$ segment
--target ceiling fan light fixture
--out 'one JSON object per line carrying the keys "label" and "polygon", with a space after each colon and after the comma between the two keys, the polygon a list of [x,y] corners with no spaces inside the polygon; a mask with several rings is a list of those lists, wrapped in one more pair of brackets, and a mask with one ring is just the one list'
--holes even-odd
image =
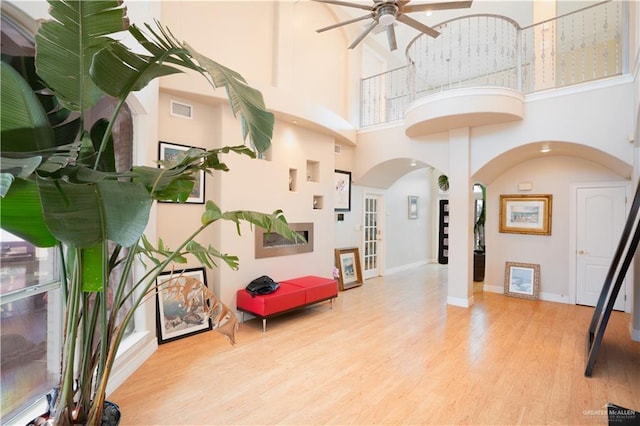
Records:
{"label": "ceiling fan light fixture", "polygon": [[378,21],[381,25],[386,26],[392,25],[395,22],[398,9],[394,4],[386,4],[378,9]]}
{"label": "ceiling fan light fixture", "polygon": [[379,23],[384,26],[388,26],[394,23],[395,21],[395,16],[391,14],[383,14],[385,15],[381,15],[379,19]]}
{"label": "ceiling fan light fixture", "polygon": [[353,49],[369,34],[378,26],[378,31],[373,34],[385,31],[387,35],[390,51],[398,49],[394,27],[396,21],[404,24],[435,39],[441,32],[409,16],[412,12],[429,12],[441,10],[469,8],[474,0],[450,0],[414,5],[407,4],[413,0],[371,0],[369,5],[358,2],[354,2],[343,0],[312,0],[318,2],[368,11],[369,14],[333,24],[315,31],[318,33],[368,19],[372,20],[355,40],[347,48]]}

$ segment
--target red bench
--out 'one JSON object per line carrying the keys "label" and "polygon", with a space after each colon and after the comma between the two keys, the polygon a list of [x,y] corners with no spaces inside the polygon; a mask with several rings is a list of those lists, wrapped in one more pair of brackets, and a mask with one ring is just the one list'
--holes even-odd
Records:
{"label": "red bench", "polygon": [[243,313],[248,313],[262,319],[263,325],[263,332],[266,331],[266,322],[267,318],[324,301],[330,300],[333,309],[333,300],[338,296],[338,288],[337,281],[333,279],[314,276],[305,276],[278,282],[280,286],[276,291],[270,294],[253,296],[244,289],[237,290],[237,309]]}

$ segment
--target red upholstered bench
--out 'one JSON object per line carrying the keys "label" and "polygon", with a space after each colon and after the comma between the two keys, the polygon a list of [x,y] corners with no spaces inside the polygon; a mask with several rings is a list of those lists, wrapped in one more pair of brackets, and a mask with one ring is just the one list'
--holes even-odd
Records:
{"label": "red upholstered bench", "polygon": [[237,310],[254,315],[262,319],[263,325],[263,332],[266,331],[266,320],[270,317],[313,304],[328,300],[331,302],[331,308],[333,308],[333,300],[338,296],[338,289],[337,282],[333,279],[314,276],[306,276],[278,282],[280,286],[276,291],[270,294],[253,296],[244,289],[237,290]]}

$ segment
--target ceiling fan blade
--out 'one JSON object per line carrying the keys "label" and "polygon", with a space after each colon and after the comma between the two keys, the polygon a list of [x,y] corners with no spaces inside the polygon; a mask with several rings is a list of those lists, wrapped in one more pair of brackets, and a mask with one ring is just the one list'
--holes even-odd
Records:
{"label": "ceiling fan blade", "polygon": [[373,16],[372,14],[368,14],[363,16],[338,23],[316,30],[317,33],[319,33],[332,29],[345,25],[353,23],[370,18],[374,17]]}
{"label": "ceiling fan blade", "polygon": [[358,37],[349,47],[349,49],[351,49],[355,48],[357,44],[359,44],[378,24],[378,22],[374,20],[374,21],[369,24],[369,25]]}
{"label": "ceiling fan blade", "polygon": [[357,8],[370,11],[372,10],[372,6],[354,3],[353,3],[337,0],[315,0],[313,1],[319,2],[337,5],[349,7]]}
{"label": "ceiling fan blade", "polygon": [[422,12],[441,10],[468,8],[472,6],[472,0],[466,1],[457,1],[436,3],[416,5],[408,5],[403,7],[403,13]]}
{"label": "ceiling fan blade", "polygon": [[434,38],[439,37],[440,33],[434,29],[425,25],[418,21],[403,14],[397,17],[397,20],[406,24]]}
{"label": "ceiling fan blade", "polygon": [[393,25],[388,25],[386,28],[387,36],[390,50],[393,51],[397,49],[397,44],[396,39],[395,30]]}

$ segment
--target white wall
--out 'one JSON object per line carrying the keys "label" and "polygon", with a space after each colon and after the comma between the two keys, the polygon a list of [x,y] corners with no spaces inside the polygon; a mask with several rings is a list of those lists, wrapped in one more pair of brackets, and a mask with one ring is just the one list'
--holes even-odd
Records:
{"label": "white wall", "polygon": [[[169,28],[179,40],[184,40],[201,53],[241,73],[252,85],[276,87],[281,90],[303,96],[307,100],[324,106],[346,118],[347,114],[349,60],[343,34],[339,30],[319,34],[314,30],[331,24],[334,18],[326,6],[316,2],[262,1],[162,1],[162,23]],[[181,89],[199,93],[206,93],[200,80],[186,79],[181,81]]]}
{"label": "white wall", "polygon": [[[331,137],[282,121],[276,121],[271,150],[267,156],[271,160],[259,160],[231,153],[223,156],[222,161],[230,167],[230,172],[220,172],[206,178],[206,196],[220,206],[223,211],[236,210],[250,210],[268,213],[281,209],[290,223],[314,222],[314,250],[310,253],[260,259],[255,259],[254,230],[248,224],[241,227],[241,236],[237,235],[235,224],[230,223],[216,225],[204,232],[198,242],[207,245],[211,244],[222,252],[240,257],[240,269],[235,272],[222,262],[218,268],[207,272],[209,283],[228,306],[235,307],[235,291],[244,287],[254,278],[266,274],[279,281],[305,275],[332,276],[334,237],[333,187],[334,155],[334,142]],[[228,106],[209,104],[163,92],[160,97],[159,136],[162,141],[210,149],[227,145],[242,145],[240,122],[232,116]],[[162,203],[158,207],[158,232],[172,248],[182,239],[200,225],[200,216],[204,210],[203,205]],[[169,115],[170,99],[193,105],[193,120]],[[319,164],[318,182],[307,181],[307,159]],[[297,169],[296,191],[289,191],[289,169]],[[323,209],[313,209],[313,196],[323,196]],[[194,260],[187,266],[198,266]]]}
{"label": "white wall", "polygon": [[[387,270],[392,270],[410,265],[414,265],[426,263],[435,256],[432,252],[432,239],[437,239],[437,235],[431,227],[433,211],[431,207],[433,198],[431,181],[432,175],[428,169],[424,168],[407,174],[393,184],[386,192],[385,203],[386,226],[385,239],[386,248],[385,265]],[[418,196],[418,219],[408,219],[408,196]]]}
{"label": "white wall", "polygon": [[[486,234],[486,272],[484,284],[487,290],[502,293],[504,288],[504,270],[506,261],[540,264],[540,299],[568,303],[570,290],[569,285],[570,243],[569,239],[571,218],[569,212],[570,184],[584,182],[619,181],[624,180],[621,176],[610,170],[589,161],[563,156],[552,156],[516,164],[487,187]],[[552,232],[550,236],[545,236],[499,233],[499,195],[504,194],[518,194],[517,186],[519,182],[533,182],[533,190],[526,193],[535,194],[552,194]]]}
{"label": "white wall", "polygon": [[[363,198],[368,194],[380,195],[382,199],[382,215],[379,227],[382,233],[382,252],[384,269],[382,273],[391,273],[397,270],[426,263],[435,257],[434,247],[438,246],[432,242],[437,238],[433,227],[434,219],[433,215],[438,213],[433,208],[434,202],[433,175],[429,169],[421,168],[402,177],[387,189],[373,188],[356,185],[352,185],[352,204],[350,212],[344,212],[344,221],[335,221],[335,240],[336,248],[359,247],[362,255],[363,231]],[[408,219],[408,199],[409,195],[418,197],[418,219]]]}

